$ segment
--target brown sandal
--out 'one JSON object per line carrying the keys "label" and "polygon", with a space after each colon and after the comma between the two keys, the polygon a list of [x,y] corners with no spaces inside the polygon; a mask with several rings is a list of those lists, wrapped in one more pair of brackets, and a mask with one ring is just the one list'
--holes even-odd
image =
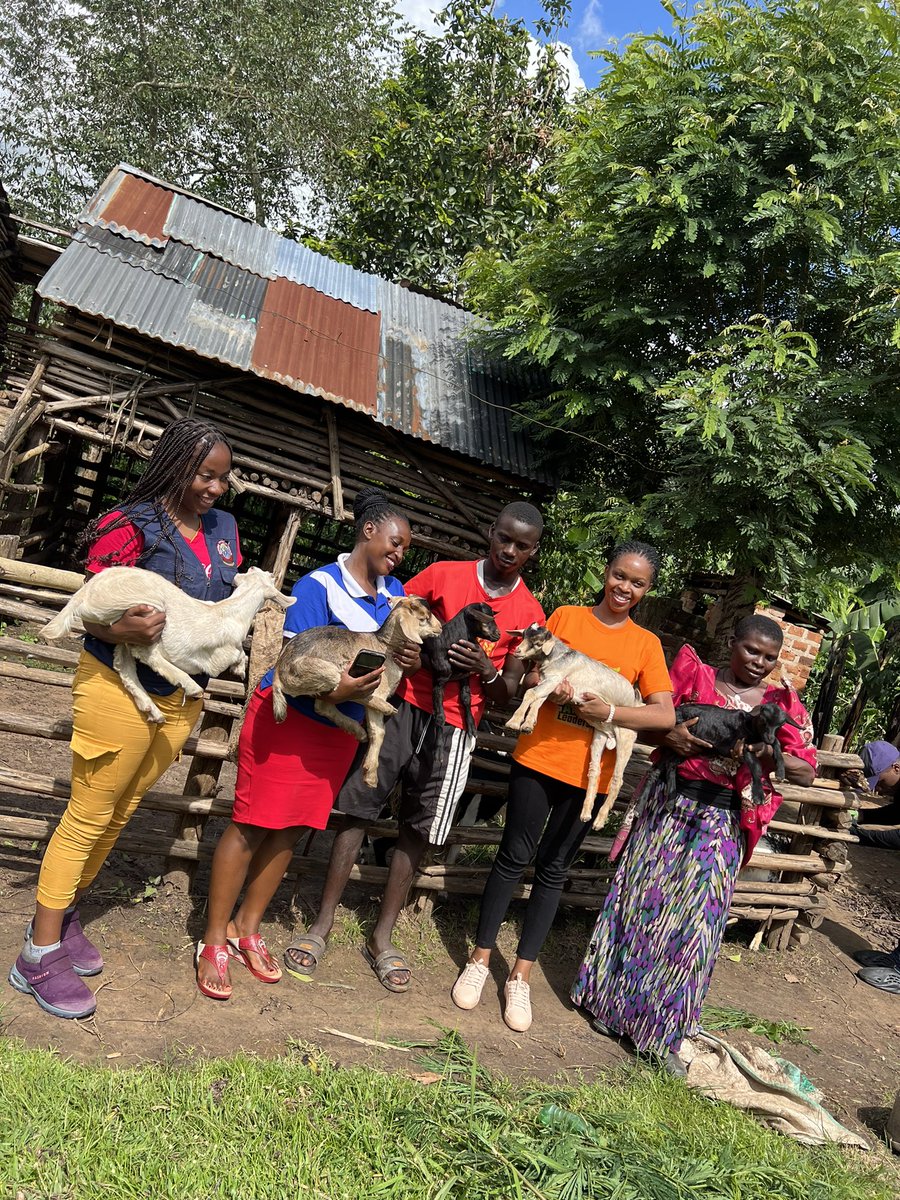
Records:
{"label": "brown sandal", "polygon": [[[296,939],[291,945],[286,948],[283,956],[286,970],[292,976],[304,982],[312,982],[315,973],[327,950],[327,946],[325,940],[317,935],[307,934]],[[307,955],[313,961],[309,965],[299,962],[297,957],[301,954]]]}
{"label": "brown sandal", "polygon": [[[401,953],[392,948],[376,956],[369,950],[368,946],[362,945],[361,953],[375,973],[380,983],[388,990],[395,993],[404,993],[409,990],[411,983],[411,967],[406,957]],[[405,971],[408,977],[404,983],[400,984],[391,981],[389,977],[393,972]]]}

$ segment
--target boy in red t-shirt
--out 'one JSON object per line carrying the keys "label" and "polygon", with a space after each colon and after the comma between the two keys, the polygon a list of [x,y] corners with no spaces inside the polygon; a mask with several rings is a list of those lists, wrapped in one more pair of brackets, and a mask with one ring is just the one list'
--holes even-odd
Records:
{"label": "boy in red t-shirt", "polygon": [[[346,819],[334,842],[318,915],[306,934],[284,952],[288,971],[300,979],[310,979],[325,951],[339,903],[360,850],[366,825],[379,817],[396,785],[400,784],[399,832],[377,922],[363,952],[381,982],[389,991],[404,992],[409,988],[411,972],[407,959],[391,945],[393,929],[427,846],[445,843],[460,796],[466,784],[475,739],[466,736],[457,682],[447,683],[444,699],[446,725],[438,728],[433,721],[431,673],[425,668],[401,682],[397,712],[386,724],[376,789],[365,786],[361,770],[364,745],[335,802]],[[488,699],[502,706],[517,692],[525,664],[511,655],[519,640],[513,632],[545,619],[543,611],[521,577],[521,570],[536,552],[544,521],[536,507],[521,501],[505,506],[489,530],[489,556],[476,562],[437,562],[406,583],[406,594],[425,597],[442,623],[451,619],[468,603],[489,602],[502,634],[494,645],[460,640],[448,652],[453,665],[471,671],[471,709],[477,726]]]}

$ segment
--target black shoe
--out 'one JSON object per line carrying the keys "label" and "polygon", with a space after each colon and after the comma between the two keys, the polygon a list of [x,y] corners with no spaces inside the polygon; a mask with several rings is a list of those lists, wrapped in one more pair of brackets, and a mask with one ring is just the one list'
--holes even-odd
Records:
{"label": "black shoe", "polygon": [[855,951],[851,957],[860,965],[867,968],[873,967],[890,968],[900,971],[900,956],[896,951],[891,953],[869,950]]}
{"label": "black shoe", "polygon": [[900,968],[895,964],[890,967],[877,966],[865,967],[857,973],[857,977],[867,984],[886,992],[900,995]]}
{"label": "black shoe", "polygon": [[620,1036],[598,1018],[594,1017],[590,1023],[590,1027],[597,1033],[603,1036],[614,1038]]}

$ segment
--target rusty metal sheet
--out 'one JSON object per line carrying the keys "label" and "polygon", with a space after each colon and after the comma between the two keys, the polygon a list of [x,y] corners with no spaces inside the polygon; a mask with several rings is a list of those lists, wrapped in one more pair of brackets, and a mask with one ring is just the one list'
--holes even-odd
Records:
{"label": "rusty metal sheet", "polygon": [[164,247],[168,239],[164,231],[164,223],[172,202],[173,194],[165,189],[119,169],[117,182],[113,179],[109,180],[106,190],[108,197],[97,212],[92,205],[85,215],[89,222],[99,225],[123,236],[152,246]]}
{"label": "rusty metal sheet", "polygon": [[326,397],[375,415],[380,323],[378,315],[357,308],[285,279],[277,279],[269,283],[258,322],[258,331],[252,354],[252,368],[260,374],[301,390]]}
{"label": "rusty metal sheet", "polygon": [[383,280],[379,280],[379,305],[382,317],[377,410],[378,419],[394,428],[528,478],[544,479],[528,438],[514,427],[513,409],[535,383],[503,361],[487,363],[472,336],[475,317],[461,309]]}

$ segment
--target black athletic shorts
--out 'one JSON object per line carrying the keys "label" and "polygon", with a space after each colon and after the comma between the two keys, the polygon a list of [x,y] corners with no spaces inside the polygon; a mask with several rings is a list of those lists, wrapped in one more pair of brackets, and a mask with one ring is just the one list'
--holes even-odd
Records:
{"label": "black athletic shorts", "polygon": [[433,716],[404,700],[394,699],[398,711],[385,722],[385,734],[380,756],[377,788],[368,788],[363,779],[362,764],[366,751],[366,743],[361,744],[349,773],[338,795],[335,806],[342,814],[373,821],[379,817],[399,782],[401,789],[398,819],[416,830],[432,845],[441,845],[446,841],[457,805],[466,783],[476,740],[449,723],[441,727],[435,725]]}

